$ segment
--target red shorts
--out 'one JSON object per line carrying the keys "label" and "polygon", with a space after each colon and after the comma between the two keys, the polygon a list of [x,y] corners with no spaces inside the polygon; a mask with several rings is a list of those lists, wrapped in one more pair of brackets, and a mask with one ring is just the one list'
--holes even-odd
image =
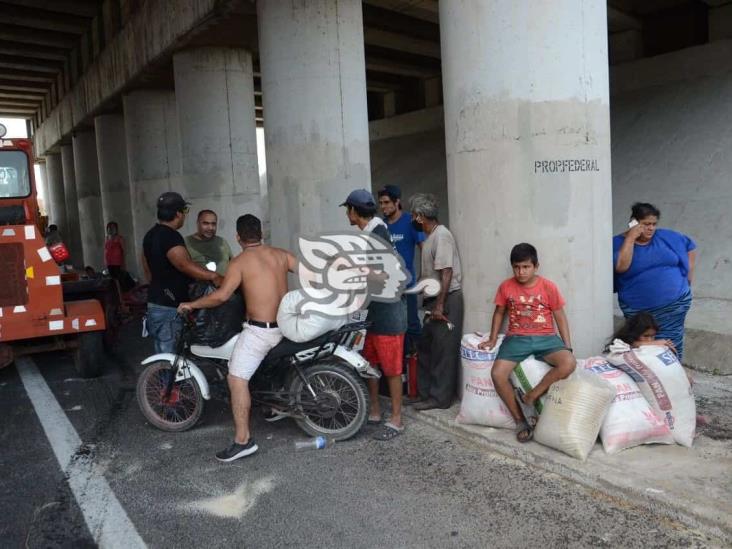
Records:
{"label": "red shorts", "polygon": [[384,375],[388,377],[401,375],[403,370],[403,362],[404,334],[394,335],[383,335],[367,333],[362,354],[365,359],[373,366],[379,366]]}

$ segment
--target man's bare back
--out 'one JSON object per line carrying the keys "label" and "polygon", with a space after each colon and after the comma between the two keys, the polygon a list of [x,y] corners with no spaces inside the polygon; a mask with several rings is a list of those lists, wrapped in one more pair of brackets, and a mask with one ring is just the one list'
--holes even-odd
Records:
{"label": "man's bare back", "polygon": [[239,274],[242,293],[245,301],[248,319],[263,322],[272,322],[276,320],[277,312],[280,302],[288,290],[287,275],[289,271],[294,272],[295,266],[295,257],[285,250],[261,244],[247,247],[230,263],[229,270],[234,270]]}
{"label": "man's bare back", "polygon": [[215,292],[202,297],[191,303],[180,303],[178,310],[182,312],[198,309],[215,307],[225,302],[240,287],[244,296],[248,319],[263,322],[275,322],[280,301],[288,290],[287,279],[287,272],[296,272],[297,261],[294,255],[283,249],[271,247],[264,244],[244,244],[242,252],[230,262],[221,286]]}

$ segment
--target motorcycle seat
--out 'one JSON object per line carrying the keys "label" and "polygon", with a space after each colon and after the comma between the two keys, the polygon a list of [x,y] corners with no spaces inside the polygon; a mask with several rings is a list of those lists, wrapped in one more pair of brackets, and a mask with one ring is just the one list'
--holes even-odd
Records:
{"label": "motorcycle seat", "polygon": [[333,335],[329,332],[311,341],[300,343],[294,342],[288,339],[284,338],[272,349],[269,352],[264,359],[262,363],[272,363],[305,350],[316,349],[329,340]]}
{"label": "motorcycle seat", "polygon": [[233,352],[237,340],[240,334],[236,334],[225,343],[218,347],[212,347],[201,345],[191,345],[190,350],[192,354],[202,357],[216,359],[229,360]]}

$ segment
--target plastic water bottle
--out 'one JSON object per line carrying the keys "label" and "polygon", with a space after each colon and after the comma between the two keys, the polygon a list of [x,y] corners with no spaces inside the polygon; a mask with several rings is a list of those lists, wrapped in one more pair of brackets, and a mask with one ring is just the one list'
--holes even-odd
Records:
{"label": "plastic water bottle", "polygon": [[303,441],[295,441],[295,450],[322,449],[332,447],[335,442],[333,439],[330,439],[323,436],[319,436]]}

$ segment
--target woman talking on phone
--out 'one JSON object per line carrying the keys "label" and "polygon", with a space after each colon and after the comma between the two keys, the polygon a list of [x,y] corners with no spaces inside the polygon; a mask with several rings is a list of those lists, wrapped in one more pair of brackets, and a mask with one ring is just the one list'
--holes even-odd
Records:
{"label": "woman talking on phone", "polygon": [[660,211],[649,203],[637,203],[633,206],[628,231],[613,237],[613,259],[615,274],[614,281],[620,307],[626,319],[642,311],[650,312],[659,324],[658,338],[672,340],[680,361],[683,355],[684,322],[692,300],[691,284],[693,280],[696,255],[696,243],[686,235],[667,229],[657,228]]}

